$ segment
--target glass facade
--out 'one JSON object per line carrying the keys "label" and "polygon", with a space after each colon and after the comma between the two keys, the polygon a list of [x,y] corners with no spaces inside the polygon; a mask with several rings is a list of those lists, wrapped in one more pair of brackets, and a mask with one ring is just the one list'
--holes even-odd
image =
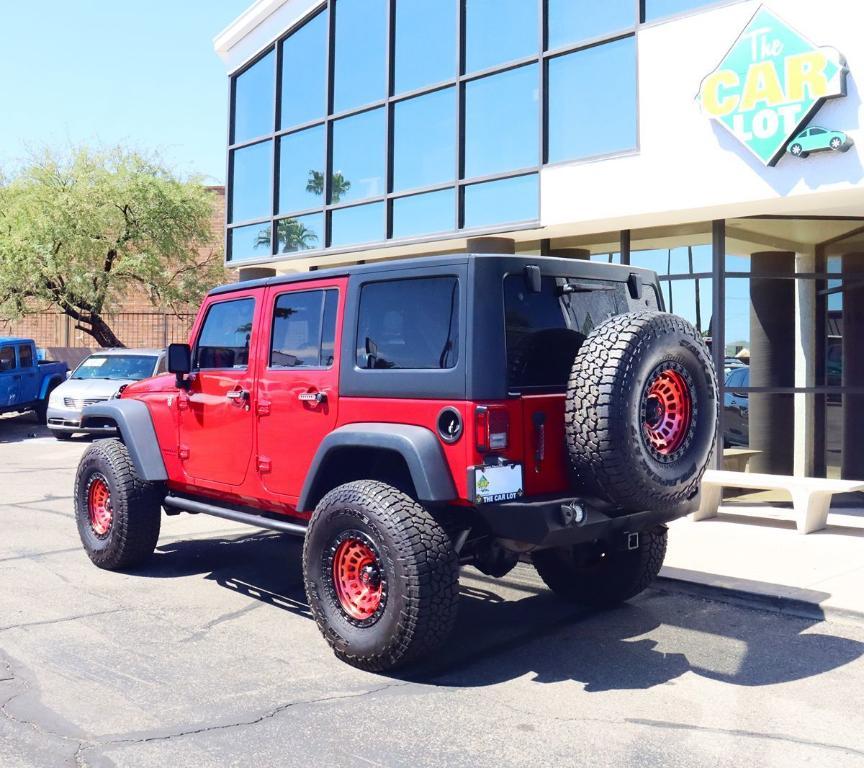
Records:
{"label": "glass facade", "polygon": [[[773,474],[852,479],[864,478],[864,370],[864,253],[864,220],[833,217],[765,217],[715,222],[714,228],[703,225],[632,232],[632,249],[624,255],[595,248],[591,260],[629,263],[657,271],[667,310],[683,316],[698,328],[712,351],[720,387],[720,403],[718,467]],[[786,495],[725,489],[725,496],[746,503],[788,501]],[[782,242],[786,250],[764,244]]]}
{"label": "glass facade", "polygon": [[320,8],[232,78],[228,192],[228,260],[261,260],[285,254],[373,244],[396,239],[451,235],[509,225],[529,226],[539,219],[539,172],[542,165],[637,150],[636,3],[626,0],[598,4],[575,0],[324,0]]}

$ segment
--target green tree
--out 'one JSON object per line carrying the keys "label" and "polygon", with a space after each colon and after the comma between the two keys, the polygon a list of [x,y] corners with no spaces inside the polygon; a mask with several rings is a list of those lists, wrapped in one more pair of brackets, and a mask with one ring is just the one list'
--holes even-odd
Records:
{"label": "green tree", "polygon": [[197,179],[181,180],[156,158],[120,148],[97,150],[81,147],[61,156],[48,151],[34,157],[9,180],[0,183],[0,314],[14,318],[55,306],[76,321],[76,327],[94,338],[101,346],[124,346],[109,324],[107,317],[134,285],[145,291],[153,305],[177,311],[181,305],[196,301],[224,275],[221,252],[211,227],[213,196]]}
{"label": "green tree", "polygon": [[[345,179],[341,172],[336,171],[331,175],[331,203],[335,204],[339,202],[344,195],[350,190],[351,186],[350,180]],[[306,191],[319,196],[323,196],[324,192],[324,173],[314,170],[310,170],[307,182]]]}
{"label": "green tree", "polygon": [[[294,218],[278,220],[277,227],[277,252],[286,253],[310,249],[318,240],[317,234]],[[271,248],[271,232],[269,226],[260,230],[256,238],[255,248]]]}

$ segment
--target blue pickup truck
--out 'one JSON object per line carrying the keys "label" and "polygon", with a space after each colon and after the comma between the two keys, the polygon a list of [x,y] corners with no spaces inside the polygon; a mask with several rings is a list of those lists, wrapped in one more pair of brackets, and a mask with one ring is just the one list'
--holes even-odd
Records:
{"label": "blue pickup truck", "polygon": [[50,392],[66,379],[68,369],[65,363],[38,360],[36,347],[32,339],[5,337],[0,337],[0,413],[34,411],[40,423],[45,424],[48,400]]}

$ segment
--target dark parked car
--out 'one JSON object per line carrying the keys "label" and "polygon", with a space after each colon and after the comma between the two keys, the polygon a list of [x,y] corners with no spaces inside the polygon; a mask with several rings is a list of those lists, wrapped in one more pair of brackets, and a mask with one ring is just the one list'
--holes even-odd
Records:
{"label": "dark parked car", "polygon": [[731,370],[728,375],[725,382],[724,405],[724,447],[749,447],[749,401],[748,394],[744,389],[749,386],[750,374],[750,366],[740,366]]}

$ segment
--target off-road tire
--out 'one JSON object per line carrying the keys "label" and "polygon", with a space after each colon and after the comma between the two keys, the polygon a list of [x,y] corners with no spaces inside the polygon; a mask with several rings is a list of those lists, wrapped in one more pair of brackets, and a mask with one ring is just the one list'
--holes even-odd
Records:
{"label": "off-road tire", "polygon": [[629,599],[644,591],[653,581],[662,567],[667,547],[667,530],[663,525],[640,533],[640,546],[633,551],[597,543],[542,550],[534,553],[532,557],[535,568],[543,581],[551,590],[564,599],[595,607],[607,607]]}
{"label": "off-road tire", "polygon": [[[442,645],[452,630],[458,608],[458,557],[446,532],[424,507],[393,487],[378,481],[360,480],[337,487],[325,495],[317,506],[309,524],[303,549],[303,567],[305,587],[311,610],[320,630],[338,658],[356,667],[371,671],[383,671],[414,662]],[[377,614],[363,621],[352,619],[344,610],[336,593],[333,563],[338,537],[356,533],[367,538],[378,553],[385,594]]]}
{"label": "off-road tire", "polygon": [[[161,485],[144,481],[136,471],[126,447],[119,439],[104,439],[93,443],[81,458],[76,476],[74,492],[75,513],[79,534],[85,550],[93,563],[102,569],[113,570],[127,569],[141,564],[153,554],[158,540],[161,520],[161,503],[163,495]],[[88,505],[90,486],[97,478],[103,478],[109,488],[112,513],[111,525],[106,535],[98,536],[91,522]]]}
{"label": "off-road tire", "polygon": [[[663,312],[645,311],[617,315],[594,328],[576,355],[568,384],[565,421],[568,450],[575,481],[582,491],[628,510],[672,511],[696,495],[715,443],[718,400],[716,377],[710,355],[698,331],[683,318]],[[691,414],[676,450],[663,456],[645,435],[645,404],[650,382],[655,381],[658,371],[672,371],[686,385]]]}

